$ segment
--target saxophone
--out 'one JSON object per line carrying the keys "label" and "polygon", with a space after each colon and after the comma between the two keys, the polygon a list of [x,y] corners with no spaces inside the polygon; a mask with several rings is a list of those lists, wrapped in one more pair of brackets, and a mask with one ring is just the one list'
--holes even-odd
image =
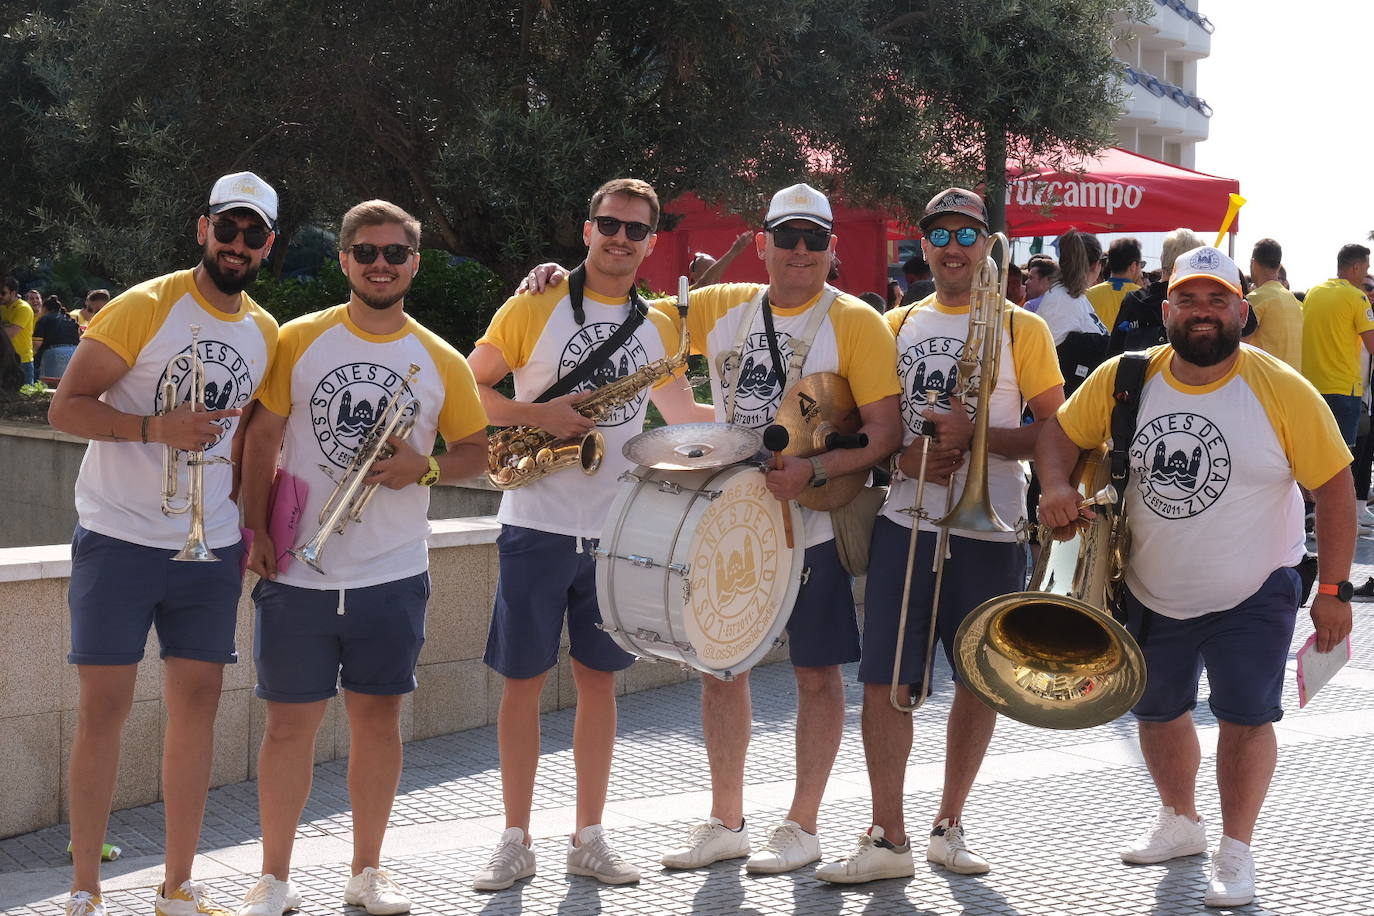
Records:
{"label": "saxophone", "polygon": [[[500,428],[489,437],[487,478],[499,490],[514,490],[567,467],[580,466],[584,474],[591,475],[598,471],[604,457],[604,436],[594,428],[583,436],[560,439],[534,425]],[[688,333],[686,318],[688,283],[686,276],[679,279],[678,309],[681,329],[678,351],[650,363],[638,370],[594,390],[573,408],[598,425],[620,407],[662,378],[671,375],[687,363]]]}

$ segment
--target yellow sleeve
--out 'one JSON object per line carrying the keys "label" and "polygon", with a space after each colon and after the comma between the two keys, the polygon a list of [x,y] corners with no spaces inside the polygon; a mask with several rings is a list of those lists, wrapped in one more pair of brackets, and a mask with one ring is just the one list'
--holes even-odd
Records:
{"label": "yellow sleeve", "polygon": [[1374,330],[1374,309],[1366,298],[1356,290],[1349,294],[1349,300],[1352,317],[1352,323],[1357,333],[1363,333],[1370,330]]}
{"label": "yellow sleeve", "polygon": [[759,284],[741,283],[714,284],[689,292],[688,320],[690,352],[697,355],[714,356],[707,351],[709,334],[719,320],[733,308],[748,302],[757,294],[760,288]]}
{"label": "yellow sleeve", "polygon": [[900,329],[911,313],[920,307],[926,300],[891,309],[882,315],[894,337],[900,333]]}
{"label": "yellow sleeve", "polygon": [[1352,455],[1343,440],[1331,411],[1312,384],[1286,364],[1262,351],[1246,349],[1241,357],[1245,360],[1239,372],[1259,399],[1277,435],[1298,483],[1310,490],[1318,488],[1351,463]]}
{"label": "yellow sleeve", "polygon": [[475,344],[491,344],[501,353],[507,365],[513,370],[526,365],[553,309],[567,294],[566,283],[539,293],[522,293],[508,299],[493,317],[486,332]]}
{"label": "yellow sleeve", "polygon": [[488,419],[480,400],[473,375],[465,358],[444,341],[426,330],[419,337],[441,373],[444,381],[445,397],[438,416],[438,431],[446,442],[457,442],[487,427]]}
{"label": "yellow sleeve", "polygon": [[291,376],[296,363],[308,344],[305,339],[313,340],[320,333],[308,334],[314,315],[307,315],[289,322],[279,329],[268,371],[258,393],[260,403],[275,414],[284,417],[290,415],[292,406],[291,389]]}
{"label": "yellow sleeve", "polygon": [[268,370],[263,376],[258,388],[254,393],[253,397],[259,397],[265,386],[267,378],[275,361],[277,344],[279,335],[279,327],[277,321],[264,309],[252,300],[247,299],[251,307],[250,320],[254,321],[263,337],[267,356],[267,364]]}
{"label": "yellow sleeve", "polygon": [[1110,439],[1110,416],[1114,404],[1115,376],[1120,356],[1109,359],[1097,367],[1082,384],[1058,409],[1056,416],[1066,436],[1082,449],[1095,448]]}
{"label": "yellow sleeve", "polygon": [[1012,358],[1021,395],[1025,402],[1064,383],[1051,333],[1046,322],[1039,316],[1013,305],[1008,314],[1012,327],[1011,342]]}
{"label": "yellow sleeve", "polygon": [[[646,319],[659,333],[665,355],[671,356],[677,353],[680,343],[681,325],[678,319],[675,300],[660,299],[645,303],[649,306]],[[670,380],[686,376],[687,370],[685,365],[670,375],[662,378],[653,385],[655,389],[667,384]],[[668,308],[658,304],[664,302],[668,303]],[[668,317],[670,310],[673,317]]]}
{"label": "yellow sleeve", "polygon": [[177,275],[173,275],[140,284],[112,299],[94,315],[83,338],[97,340],[109,347],[132,368],[142,349],[155,334],[178,297],[175,292],[164,287]]}
{"label": "yellow sleeve", "polygon": [[848,381],[857,405],[861,407],[902,392],[896,369],[896,343],[894,334],[881,315],[866,304],[843,294],[831,307],[830,318],[834,326],[839,352],[839,373]]}

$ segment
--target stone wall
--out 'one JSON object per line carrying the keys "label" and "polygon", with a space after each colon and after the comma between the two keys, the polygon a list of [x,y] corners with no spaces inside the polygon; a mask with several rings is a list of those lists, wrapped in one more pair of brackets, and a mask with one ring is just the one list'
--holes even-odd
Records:
{"label": "stone wall", "polygon": [[[0,838],[65,821],[67,759],[76,722],[78,672],[64,660],[70,644],[66,592],[70,570],[69,547],[61,545],[0,550],[0,760],[6,763],[7,784],[0,810]],[[500,681],[481,661],[498,570],[495,540],[499,527],[492,518],[436,520],[430,543],[433,587],[425,645],[420,658],[419,689],[406,700],[401,727],[406,740],[431,737],[494,722],[500,697]],[[214,783],[221,786],[256,776],[256,752],[265,722],[265,705],[253,695],[251,588],[255,579],[250,573],[240,605],[238,627],[239,664],[227,666],[218,720]],[[161,667],[153,635],[139,671],[133,708],[125,732],[114,806],[127,807],[157,801],[160,791],[160,750],[165,714],[160,691]],[[676,665],[641,661],[617,676],[621,694],[680,681],[690,676]],[[315,748],[318,762],[347,755],[348,730],[338,698],[334,699]],[[557,668],[550,676],[542,698],[545,711],[572,706],[576,698],[565,642]],[[784,658],[785,649],[774,649],[768,660]]]}

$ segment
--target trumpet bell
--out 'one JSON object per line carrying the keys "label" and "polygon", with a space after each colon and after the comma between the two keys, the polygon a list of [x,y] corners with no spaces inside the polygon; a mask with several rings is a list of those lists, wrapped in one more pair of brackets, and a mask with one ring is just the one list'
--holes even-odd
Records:
{"label": "trumpet bell", "polygon": [[988,706],[1009,717],[1036,727],[1063,729],[1089,728],[1111,721],[1128,711],[1139,699],[1145,687],[1144,656],[1129,632],[1108,613],[1074,598],[1047,592],[1029,591],[994,598],[975,609],[961,624],[954,641],[957,666],[963,683]]}
{"label": "trumpet bell", "polygon": [[196,562],[217,562],[221,559],[212,551],[204,541],[193,542],[189,540],[177,554],[172,557],[173,561]]}

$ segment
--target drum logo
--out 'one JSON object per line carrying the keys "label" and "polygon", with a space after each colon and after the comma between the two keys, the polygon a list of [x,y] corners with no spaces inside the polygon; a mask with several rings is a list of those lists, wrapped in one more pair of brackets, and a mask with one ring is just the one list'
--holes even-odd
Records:
{"label": "drum logo", "polygon": [[[631,336],[615,352],[593,369],[589,377],[577,386],[574,391],[592,391],[630,374],[648,365],[649,359],[640,337],[636,334]],[[590,322],[580,327],[566,343],[559,357],[558,372],[560,378],[567,375],[580,364],[617,330],[618,324],[610,322]],[[620,426],[640,416],[648,394],[645,388],[598,423],[601,428]]]}
{"label": "drum logo", "polygon": [[[314,436],[325,459],[340,470],[347,468],[360,445],[377,418],[385,411],[393,392],[401,386],[404,376],[384,366],[368,362],[356,362],[332,369],[317,384],[310,398],[310,417]],[[414,417],[418,410],[418,400],[407,411],[407,417]],[[405,390],[414,398],[414,393],[408,385]]]}
{"label": "drum logo", "polygon": [[1172,413],[1157,417],[1140,428],[1131,444],[1130,454],[1132,470],[1141,499],[1156,515],[1168,519],[1193,517],[1206,510],[1220,498],[1230,480],[1231,460],[1228,446],[1220,430],[1210,420],[1192,413]]}
{"label": "drum logo", "polygon": [[[906,348],[901,354],[898,364],[898,372],[903,381],[904,392],[900,407],[903,421],[908,432],[915,435],[923,434],[924,421],[922,415],[927,409],[926,392],[933,389],[937,394],[934,410],[939,413],[948,411],[957,381],[959,358],[964,348],[964,340],[948,337],[930,337],[922,340]],[[965,404],[971,420],[974,413],[973,404]],[[971,381],[971,388],[977,389]]]}
{"label": "drum logo", "polygon": [[[212,411],[242,407],[247,403],[255,387],[249,364],[233,346],[219,340],[198,340],[197,354],[205,369],[204,397],[206,410]],[[191,395],[190,359],[175,359],[166,367],[158,380],[155,397],[156,412],[163,412],[167,406],[164,402],[164,385],[170,381],[175,385],[177,404],[185,402]],[[230,427],[231,420],[226,418],[215,421],[221,429],[221,433],[207,451],[219,444]],[[178,352],[177,357],[189,356],[191,349],[189,344]]]}
{"label": "drum logo", "polygon": [[786,575],[780,564],[791,561],[780,552],[781,504],[768,492],[761,475],[739,475],[701,516],[692,546],[690,600],[685,619],[700,658],[715,667],[729,667],[740,662],[765,639],[785,597]]}
{"label": "drum logo", "polygon": [[[782,385],[773,364],[766,333],[749,333],[740,356],[741,361],[735,398],[735,423],[751,429],[771,423],[781,401]],[[778,345],[783,371],[786,372],[791,355],[788,335],[778,334]]]}

